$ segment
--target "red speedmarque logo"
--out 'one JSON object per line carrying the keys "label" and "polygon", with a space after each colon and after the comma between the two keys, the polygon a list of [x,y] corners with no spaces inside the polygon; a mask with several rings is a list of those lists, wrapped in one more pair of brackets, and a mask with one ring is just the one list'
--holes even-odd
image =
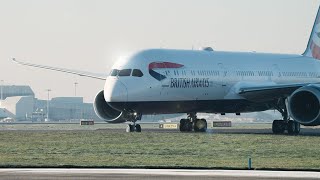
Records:
{"label": "red speedmarque logo", "polygon": [[148,68],[149,70],[149,74],[153,77],[159,81],[161,81],[167,78],[166,76],[159,73],[154,70],[157,69],[172,69],[184,67],[185,66],[180,64],[169,62],[154,62],[150,63]]}

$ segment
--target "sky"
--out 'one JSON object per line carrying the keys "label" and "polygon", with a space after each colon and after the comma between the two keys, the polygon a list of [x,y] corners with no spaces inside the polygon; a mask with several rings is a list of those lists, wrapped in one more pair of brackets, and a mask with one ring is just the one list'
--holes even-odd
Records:
{"label": "sky", "polygon": [[9,59],[14,56],[19,60],[32,63],[100,73],[109,73],[112,65],[117,59],[139,50],[153,48],[188,49],[210,46],[217,51],[251,51],[290,54],[302,54],[306,47],[320,2],[319,0],[167,0],[0,0],[0,78],[4,85],[30,85],[39,99],[47,99],[46,89],[51,89],[50,97],[71,97],[75,95],[75,82],[77,82],[77,96],[82,96],[86,102],[93,102],[95,95],[104,88],[104,81],[22,66],[12,63]]}

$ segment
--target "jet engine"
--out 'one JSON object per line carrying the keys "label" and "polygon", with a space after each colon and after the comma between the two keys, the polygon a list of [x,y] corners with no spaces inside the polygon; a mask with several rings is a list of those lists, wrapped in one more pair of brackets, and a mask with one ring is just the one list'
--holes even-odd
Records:
{"label": "jet engine", "polygon": [[105,101],[104,95],[104,91],[100,91],[96,96],[94,102],[94,108],[95,112],[99,118],[109,123],[121,123],[126,122],[125,114],[124,113],[113,108]]}
{"label": "jet engine", "polygon": [[292,118],[296,121],[303,125],[308,126],[315,126],[320,125],[320,87],[312,86],[308,86],[300,88],[293,93],[289,99],[288,104],[288,109]]}

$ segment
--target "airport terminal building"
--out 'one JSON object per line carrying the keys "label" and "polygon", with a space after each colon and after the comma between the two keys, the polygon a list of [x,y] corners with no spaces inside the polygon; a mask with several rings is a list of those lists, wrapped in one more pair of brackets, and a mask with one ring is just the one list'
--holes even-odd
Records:
{"label": "airport terminal building", "polygon": [[96,120],[100,119],[95,115],[92,103],[84,103],[82,97],[62,97],[52,98],[49,102],[46,100],[42,100],[35,98],[35,94],[29,86],[2,86],[2,91],[1,96],[4,100],[1,100],[1,106],[0,110],[1,114],[0,119],[8,117],[13,119],[17,121],[45,121],[49,111],[49,120],[52,121],[81,120],[79,119]]}

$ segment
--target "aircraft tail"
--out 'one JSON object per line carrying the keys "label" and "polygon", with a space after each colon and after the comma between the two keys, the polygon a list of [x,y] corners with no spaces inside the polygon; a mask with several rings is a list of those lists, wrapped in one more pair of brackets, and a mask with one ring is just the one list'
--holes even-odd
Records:
{"label": "aircraft tail", "polygon": [[320,6],[315,20],[315,21],[310,37],[307,48],[303,54],[305,56],[314,58],[320,60]]}

